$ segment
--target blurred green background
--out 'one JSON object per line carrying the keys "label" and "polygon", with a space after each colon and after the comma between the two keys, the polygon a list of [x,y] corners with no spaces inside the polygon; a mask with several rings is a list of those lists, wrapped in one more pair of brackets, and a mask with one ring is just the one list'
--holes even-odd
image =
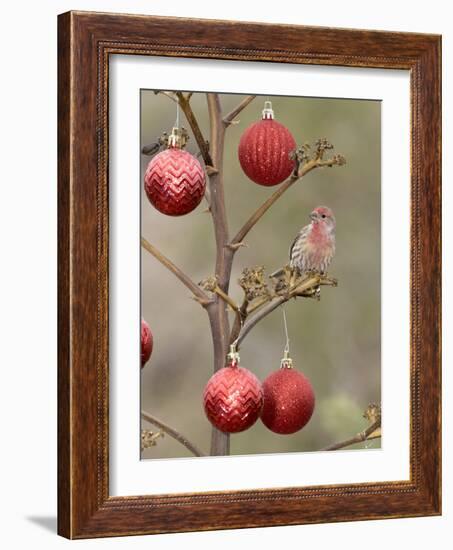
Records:
{"label": "blurred green background", "polygon": [[[278,435],[271,432],[259,421],[247,431],[231,436],[231,455],[318,450],[331,443],[350,437],[368,425],[362,414],[370,402],[380,403],[380,202],[381,105],[380,101],[271,96],[275,118],[290,129],[299,145],[325,136],[347,160],[346,166],[320,169],[310,173],[291,188],[260,221],[246,238],[248,248],[241,248],[236,256],[230,293],[235,300],[242,300],[242,291],[236,282],[244,266],[264,265],[268,274],[288,262],[288,248],[299,229],[309,222],[308,215],[315,206],[324,205],[333,208],[337,222],[336,241],[338,250],[328,273],[339,280],[338,288],[323,287],[320,303],[309,299],[293,300],[285,305],[291,342],[291,353],[296,367],[309,377],[315,390],[316,404],[312,419],[304,429],[294,435]],[[211,426],[204,414],[202,400],[204,386],[212,374],[213,355],[209,325],[205,311],[191,299],[189,291],[155,259],[142,249],[142,315],[148,321],[154,336],[154,350],[150,362],[142,369],[141,382],[142,407],[183,433],[205,452],[209,453]],[[197,282],[213,274],[215,247],[211,218],[203,201],[195,211],[185,216],[172,218],[159,213],[148,201],[142,185],[142,234]],[[239,116],[240,123],[227,129],[225,156],[225,194],[231,236],[276,187],[268,188],[252,183],[242,172],[236,155],[241,134],[252,123],[259,120],[266,96],[256,98]],[[277,309],[252,330],[241,347],[241,364],[254,372],[261,381],[279,366],[285,342],[281,310]],[[152,143],[165,131],[169,133],[176,119],[176,104],[168,98],[143,89],[141,95],[141,145]],[[157,445],[143,451],[142,458],[186,457],[192,454],[169,436],[157,440]],[[194,93],[191,103],[205,137],[209,139],[209,125],[205,93]],[[224,114],[235,107],[244,95],[220,94]],[[195,154],[199,152],[192,134],[186,150]],[[149,158],[141,155],[142,182]],[[366,447],[380,447],[380,440],[373,440]],[[181,125],[190,128],[181,111]],[[153,429],[148,423],[142,421],[142,428]]]}

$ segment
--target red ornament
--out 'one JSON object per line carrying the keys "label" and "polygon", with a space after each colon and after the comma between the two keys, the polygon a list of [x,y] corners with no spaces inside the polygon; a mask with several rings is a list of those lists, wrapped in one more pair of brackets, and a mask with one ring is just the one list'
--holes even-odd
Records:
{"label": "red ornament", "polygon": [[292,434],[303,428],[311,418],[315,403],[315,396],[310,382],[303,374],[292,367],[290,358],[286,362],[284,358],[281,369],[270,374],[263,383],[264,402],[261,419],[267,428],[278,434]]}
{"label": "red ornament", "polygon": [[273,118],[273,111],[270,102],[266,102],[262,120],[253,124],[245,130],[240,140],[238,151],[239,161],[244,172],[253,182],[266,186],[272,186],[281,183],[291,174],[295,166],[295,161],[289,158],[290,153],[296,149],[296,142],[288,129]]}
{"label": "red ornament", "polygon": [[147,322],[142,318],[141,325],[141,367],[143,368],[144,366],[150,358],[153,348],[153,336],[149,326]]}
{"label": "red ornament", "polygon": [[149,163],[144,177],[146,194],[152,205],[161,213],[172,216],[178,216],[186,214],[194,210],[200,204],[205,192],[205,173],[199,161],[192,155],[181,148],[181,144],[179,140],[178,129],[174,129],[169,139],[169,148],[155,156]]}
{"label": "red ornament", "polygon": [[227,365],[215,373],[210,379],[205,387],[203,399],[206,416],[215,427],[226,433],[234,433],[244,431],[253,425],[260,415],[263,404],[263,395],[261,383],[252,372],[238,365],[238,360],[233,358]]}

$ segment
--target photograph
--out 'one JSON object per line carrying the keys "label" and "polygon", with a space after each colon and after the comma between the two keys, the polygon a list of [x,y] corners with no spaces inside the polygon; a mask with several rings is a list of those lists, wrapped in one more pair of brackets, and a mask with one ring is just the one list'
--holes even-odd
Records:
{"label": "photograph", "polygon": [[[68,10],[58,16],[58,274],[58,449],[58,534],[69,540],[192,532],[232,530],[239,537],[252,528],[306,526],[309,532],[348,528],[347,540],[363,542],[374,521],[360,531],[360,521],[442,515],[441,243],[441,80],[442,36],[425,23],[433,13],[409,14],[420,26],[394,25],[395,7],[381,30],[373,30],[362,17],[354,27],[320,9],[311,23],[297,6],[283,24],[274,10],[263,12],[264,20],[207,17],[205,5],[198,14],[179,11],[177,16]],[[37,205],[21,200],[20,209]]]}
{"label": "photograph", "polygon": [[453,144],[453,30],[450,2],[324,2],[315,5],[287,0],[272,4],[260,2],[47,0],[3,3],[1,112],[2,148],[1,255],[2,371],[1,539],[4,550],[279,550],[386,550],[403,544],[409,550],[446,550],[453,547],[453,398],[452,364],[453,278],[453,157],[448,154]]}
{"label": "photograph", "polygon": [[381,100],[253,95],[187,90],[140,90],[140,180],[131,184],[141,186],[141,319],[137,319],[137,343],[140,338],[141,460],[213,456],[381,449]]}

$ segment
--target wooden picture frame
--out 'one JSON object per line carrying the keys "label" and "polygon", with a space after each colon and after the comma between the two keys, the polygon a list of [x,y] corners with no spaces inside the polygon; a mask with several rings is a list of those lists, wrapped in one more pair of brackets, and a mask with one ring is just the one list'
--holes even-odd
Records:
{"label": "wooden picture frame", "polygon": [[[69,538],[80,538],[284,525],[386,518],[437,515],[441,514],[441,329],[441,130],[440,37],[433,35],[202,20],[79,12],[60,14],[58,24],[59,69],[58,134],[58,253],[59,333],[58,356],[58,533]],[[410,70],[411,118],[411,186],[410,365],[411,373],[410,480],[342,485],[125,497],[109,496],[109,441],[108,242],[108,130],[109,58],[111,54],[203,58]]]}

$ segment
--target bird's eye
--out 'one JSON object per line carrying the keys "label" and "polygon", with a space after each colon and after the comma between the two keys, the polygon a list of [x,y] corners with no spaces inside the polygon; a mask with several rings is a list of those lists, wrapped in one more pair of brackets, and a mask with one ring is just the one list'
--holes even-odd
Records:
{"label": "bird's eye", "polygon": [[326,218],[326,215],[324,214],[323,213],[321,217],[323,218]]}

